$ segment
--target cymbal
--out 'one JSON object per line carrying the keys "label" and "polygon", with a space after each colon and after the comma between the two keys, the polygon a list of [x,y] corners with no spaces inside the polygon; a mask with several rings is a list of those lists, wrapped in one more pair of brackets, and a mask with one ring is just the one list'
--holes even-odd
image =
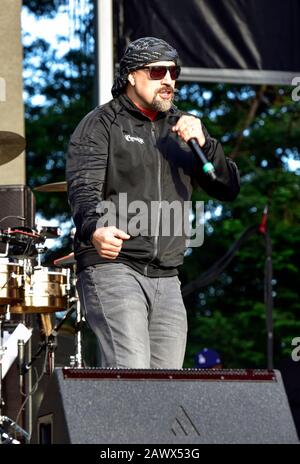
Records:
{"label": "cymbal", "polygon": [[24,150],[26,145],[26,141],[24,137],[16,133],[8,131],[0,131],[0,166],[14,159]]}
{"label": "cymbal", "polygon": [[42,185],[34,188],[34,191],[41,192],[53,192],[51,193],[60,192],[66,192],[67,190],[67,182],[65,181],[61,181],[63,182],[59,182]]}

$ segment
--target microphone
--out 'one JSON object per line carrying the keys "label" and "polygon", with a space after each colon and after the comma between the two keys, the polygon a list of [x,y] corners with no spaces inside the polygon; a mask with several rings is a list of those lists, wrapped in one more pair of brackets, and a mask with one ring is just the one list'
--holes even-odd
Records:
{"label": "microphone", "polygon": [[[196,157],[201,161],[202,168],[205,174],[206,174],[214,181],[216,180],[216,176],[214,167],[212,163],[208,161],[196,138],[191,138],[187,143],[193,152]],[[175,125],[179,119],[181,117],[179,116],[178,116],[173,115],[169,116],[169,122],[171,125]]]}
{"label": "microphone", "polygon": [[202,168],[205,173],[206,174],[210,176],[211,180],[215,181],[216,180],[216,176],[214,167],[212,163],[208,161],[205,155],[198,142],[195,138],[191,138],[187,143],[190,147],[195,155],[199,158],[202,164]]}

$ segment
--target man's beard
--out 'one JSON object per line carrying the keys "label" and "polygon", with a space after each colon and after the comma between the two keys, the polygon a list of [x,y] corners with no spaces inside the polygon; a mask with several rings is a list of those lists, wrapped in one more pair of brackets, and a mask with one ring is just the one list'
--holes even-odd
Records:
{"label": "man's beard", "polygon": [[[151,106],[154,111],[163,112],[168,112],[171,107],[173,102],[174,96],[174,89],[171,87],[164,87],[157,90],[153,99],[152,102]],[[167,88],[172,94],[170,100],[167,100],[159,99],[158,94],[163,90]]]}

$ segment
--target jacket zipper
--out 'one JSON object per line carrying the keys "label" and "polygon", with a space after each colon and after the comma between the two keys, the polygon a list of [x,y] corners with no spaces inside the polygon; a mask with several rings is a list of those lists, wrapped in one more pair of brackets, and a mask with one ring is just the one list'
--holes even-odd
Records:
{"label": "jacket zipper", "polygon": [[151,262],[157,257],[158,253],[159,239],[159,235],[161,216],[161,206],[162,196],[161,173],[161,159],[159,150],[156,147],[157,139],[156,141],[155,127],[153,122],[151,122],[151,136],[158,155],[158,172],[157,176],[158,184],[158,199],[159,205],[157,215],[157,223],[156,232],[154,238],[154,250],[152,259],[149,262],[144,268],[144,272],[146,276],[148,273],[148,267]]}

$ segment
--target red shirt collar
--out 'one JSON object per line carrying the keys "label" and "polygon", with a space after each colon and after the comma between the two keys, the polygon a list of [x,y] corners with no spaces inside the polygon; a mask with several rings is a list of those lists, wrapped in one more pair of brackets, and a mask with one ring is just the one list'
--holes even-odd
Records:
{"label": "red shirt collar", "polygon": [[159,112],[150,109],[146,109],[142,107],[136,103],[134,103],[140,111],[152,121],[154,121],[158,113]]}

